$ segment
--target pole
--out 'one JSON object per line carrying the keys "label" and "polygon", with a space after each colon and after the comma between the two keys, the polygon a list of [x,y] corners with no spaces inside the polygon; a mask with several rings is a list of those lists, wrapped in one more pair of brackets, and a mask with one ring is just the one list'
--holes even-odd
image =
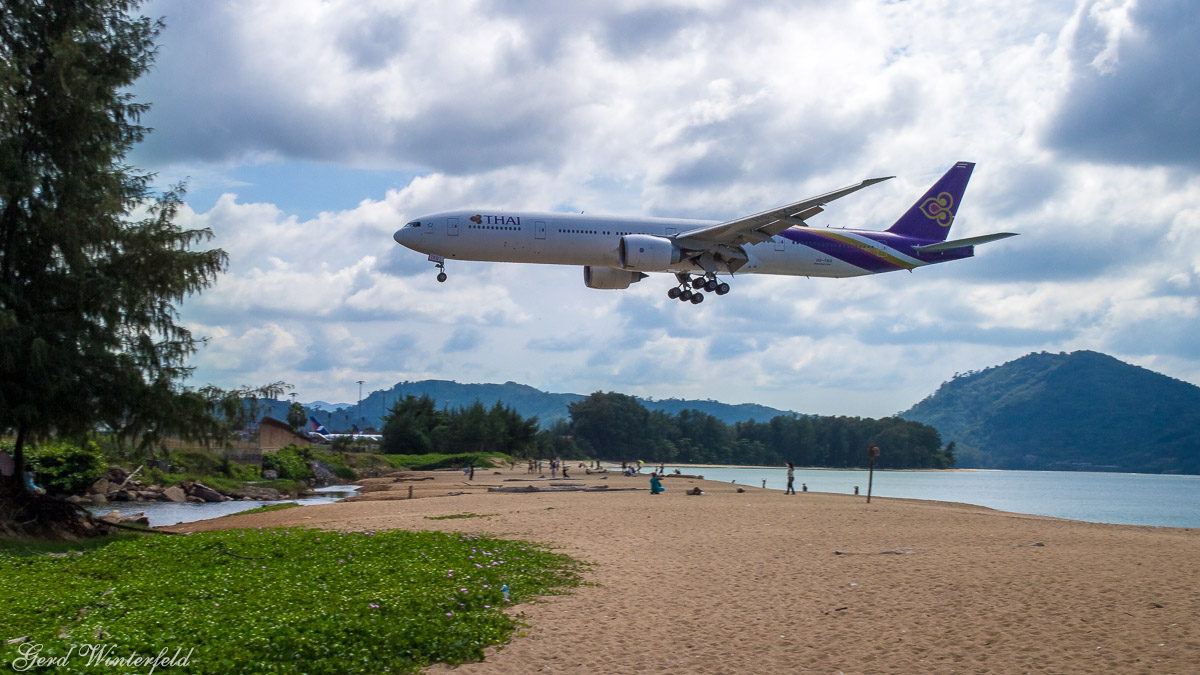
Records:
{"label": "pole", "polygon": [[871,445],[868,450],[869,460],[869,476],[867,498],[867,503],[870,503],[871,497],[873,478],[873,469],[876,457],[879,455],[880,451],[878,447],[874,445]]}
{"label": "pole", "polygon": [[362,412],[361,408],[362,396],[362,386],[364,382],[363,380],[358,380],[357,383],[359,386],[359,395],[358,399],[357,412],[359,416],[359,423],[362,424]]}

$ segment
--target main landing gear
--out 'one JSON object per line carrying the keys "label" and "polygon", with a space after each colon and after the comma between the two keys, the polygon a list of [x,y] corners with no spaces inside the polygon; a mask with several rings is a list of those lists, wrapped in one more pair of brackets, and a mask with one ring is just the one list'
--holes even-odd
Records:
{"label": "main landing gear", "polygon": [[685,273],[676,273],[679,285],[668,290],[668,298],[677,299],[694,304],[698,304],[704,300],[704,291],[725,295],[730,291],[730,286],[726,283],[717,281],[714,275],[709,275],[693,277]]}

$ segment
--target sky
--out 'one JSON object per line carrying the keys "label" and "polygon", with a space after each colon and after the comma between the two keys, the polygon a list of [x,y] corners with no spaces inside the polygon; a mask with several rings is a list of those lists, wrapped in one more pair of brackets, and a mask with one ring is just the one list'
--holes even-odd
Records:
{"label": "sky", "polygon": [[[884,417],[908,409],[954,375],[990,367],[1036,351],[1095,350],[1200,385],[1200,45],[1200,15],[1187,0],[837,1],[610,0],[605,2],[515,1],[151,0],[141,12],[166,21],[155,66],[131,91],[153,107],[141,121],[155,130],[127,158],[163,185],[187,182],[182,225],[211,229],[230,266],[213,287],[181,305],[182,322],[209,341],[194,357],[192,385],[292,384],[299,400],[346,401],[402,381],[517,382],[554,392],[616,391],[647,397],[752,402],[803,413]],[[579,267],[450,261],[444,285],[425,256],[394,244],[392,233],[408,220],[445,209],[486,208],[726,219],[766,210],[876,176],[897,177],[835,202],[810,224],[884,230],[955,161],[977,162],[951,236],[1017,231],[1021,236],[978,247],[974,259],[850,280],[745,275],[733,279],[733,293],[695,306],[667,299],[674,278],[657,274],[623,291],[587,289]]]}

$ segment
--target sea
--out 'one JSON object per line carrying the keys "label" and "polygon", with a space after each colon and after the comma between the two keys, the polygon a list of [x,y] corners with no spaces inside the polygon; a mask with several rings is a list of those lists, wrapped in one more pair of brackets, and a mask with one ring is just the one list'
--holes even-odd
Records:
{"label": "sea", "polygon": [[[1048,516],[1091,522],[1188,528],[1200,528],[1200,476],[1121,473],[985,470],[923,471],[874,471],[872,496],[967,503],[1010,512]],[[786,489],[786,468],[752,468],[673,466],[667,465],[668,474],[678,469],[683,474],[703,475],[705,479],[779,491]],[[863,496],[867,494],[868,474],[866,470],[797,469],[794,488],[799,492],[804,484],[810,492],[853,494],[856,485]]]}
{"label": "sea", "polygon": [[[1090,522],[1188,528],[1200,528],[1200,476],[1118,473],[978,470],[932,471],[876,471],[871,488],[873,496],[967,503],[1010,512],[1057,517]],[[127,514],[144,511],[154,527],[217,517],[277,502],[234,501],[207,504],[139,503],[116,502],[104,507],[90,507],[98,516],[115,509]],[[702,476],[706,479],[756,488],[783,491],[786,487],[786,468],[667,466],[667,471]],[[797,469],[795,487],[799,492],[804,484],[810,492],[853,494],[856,485],[865,498],[868,486],[867,470]],[[313,497],[291,501],[304,505],[334,502],[353,493],[357,485],[321,487]]]}

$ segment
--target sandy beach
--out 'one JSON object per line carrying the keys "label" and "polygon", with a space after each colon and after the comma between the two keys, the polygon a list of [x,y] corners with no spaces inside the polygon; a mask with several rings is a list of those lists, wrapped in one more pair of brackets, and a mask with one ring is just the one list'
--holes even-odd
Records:
{"label": "sandy beach", "polygon": [[[1006,513],[958,504],[810,493],[799,495],[692,479],[667,478],[665,494],[650,496],[648,473],[632,478],[570,470],[575,485],[609,485],[610,492],[487,493],[488,486],[550,486],[518,466],[512,471],[479,470],[470,482],[459,472],[423,472],[370,481],[369,491],[353,501],[191,523],[168,528],[177,531],[290,525],[352,530],[393,528],[462,531],[539,541],[591,564],[582,587],[513,608],[528,627],[507,646],[490,651],[485,661],[429,670],[467,674],[570,673],[1144,673],[1200,673],[1200,531],[1088,523]],[[482,516],[440,521],[425,517],[466,513]],[[684,492],[699,485],[706,494],[694,497]]]}

